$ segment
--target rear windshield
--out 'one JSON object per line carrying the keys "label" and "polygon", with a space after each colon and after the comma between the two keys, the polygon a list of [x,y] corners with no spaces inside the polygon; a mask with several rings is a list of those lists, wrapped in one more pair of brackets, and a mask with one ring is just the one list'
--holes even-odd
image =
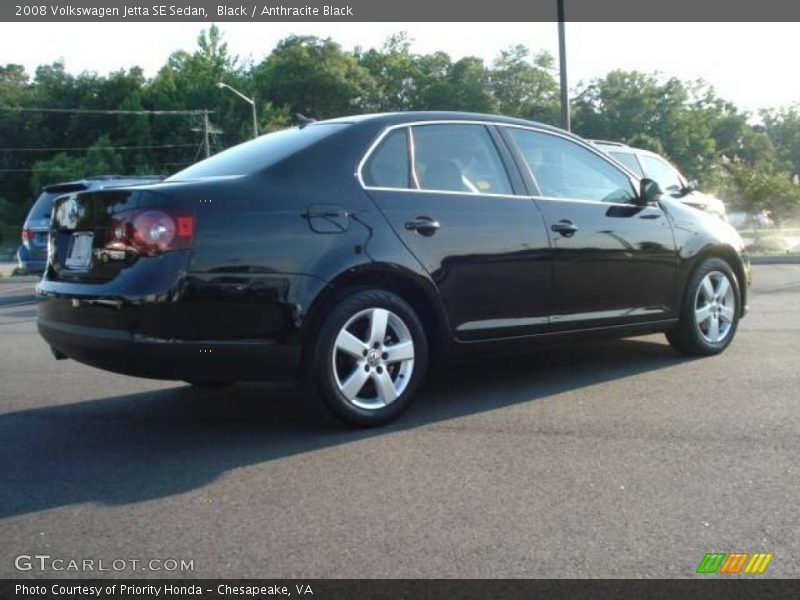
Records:
{"label": "rear windshield", "polygon": [[616,160],[625,166],[634,173],[640,177],[643,177],[643,172],[641,167],[639,164],[637,159],[634,154],[610,151],[609,154]]}
{"label": "rear windshield", "polygon": [[36,220],[49,218],[53,200],[53,199],[59,195],[55,193],[42,192],[33,205],[28,215],[28,220]]}
{"label": "rear windshield", "polygon": [[166,180],[171,181],[225,176],[247,175],[278,162],[299,151],[341,130],[350,125],[345,123],[321,123],[300,128],[296,127],[264,135],[258,138],[233,147],[189,167],[171,176]]}
{"label": "rear windshield", "polygon": [[79,184],[66,184],[51,186],[44,189],[31,208],[27,218],[30,220],[50,219],[50,213],[54,199],[62,195],[73,192],[84,190],[86,186]]}

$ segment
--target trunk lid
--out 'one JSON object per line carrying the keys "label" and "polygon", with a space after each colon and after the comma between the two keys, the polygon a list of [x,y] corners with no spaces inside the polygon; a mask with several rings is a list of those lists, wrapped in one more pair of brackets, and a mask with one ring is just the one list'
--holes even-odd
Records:
{"label": "trunk lid", "polygon": [[55,280],[82,281],[109,281],[139,258],[126,253],[109,255],[103,251],[116,214],[135,208],[141,196],[141,191],[133,189],[114,189],[74,193],[59,197],[53,204],[50,226],[49,269],[48,278]]}

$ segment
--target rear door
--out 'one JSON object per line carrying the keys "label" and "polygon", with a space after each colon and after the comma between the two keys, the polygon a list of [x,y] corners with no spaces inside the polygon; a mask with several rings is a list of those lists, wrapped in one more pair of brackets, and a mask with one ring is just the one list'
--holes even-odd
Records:
{"label": "rear door", "polygon": [[518,172],[511,168],[511,157],[492,127],[479,123],[447,123],[437,122],[398,127],[388,130],[361,167],[362,182],[399,237],[430,275],[440,291],[456,337],[466,341],[537,333],[547,329],[550,291],[550,259],[548,238],[541,217],[531,199],[525,195]]}
{"label": "rear door", "polygon": [[560,331],[662,320],[674,315],[677,257],[671,226],[666,215],[659,206],[642,206],[635,203],[637,192],[629,176],[603,154],[564,136],[541,130],[507,127],[505,133],[530,171],[538,192],[535,199],[544,216],[554,253],[551,330]]}

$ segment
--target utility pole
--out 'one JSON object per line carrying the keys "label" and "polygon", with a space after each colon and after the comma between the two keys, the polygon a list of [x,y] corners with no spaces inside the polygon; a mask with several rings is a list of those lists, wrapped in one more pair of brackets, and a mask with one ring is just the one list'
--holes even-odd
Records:
{"label": "utility pole", "polygon": [[208,116],[209,112],[207,109],[203,111],[203,120],[204,142],[204,146],[205,154],[206,158],[210,157],[210,141],[209,137],[210,133],[209,117]]}
{"label": "utility pole", "polygon": [[200,132],[203,136],[201,144],[201,148],[206,158],[210,157],[212,153],[211,149],[211,145],[217,141],[213,136],[223,133],[223,131],[214,127],[208,116],[214,112],[207,109],[194,111],[198,114],[202,116],[202,127],[195,127],[191,128],[191,131],[196,132]]}
{"label": "utility pole", "polygon": [[570,117],[569,96],[567,76],[566,48],[565,33],[565,10],[564,6],[565,0],[557,0],[558,29],[559,37],[560,90],[561,125],[563,129],[570,131]]}

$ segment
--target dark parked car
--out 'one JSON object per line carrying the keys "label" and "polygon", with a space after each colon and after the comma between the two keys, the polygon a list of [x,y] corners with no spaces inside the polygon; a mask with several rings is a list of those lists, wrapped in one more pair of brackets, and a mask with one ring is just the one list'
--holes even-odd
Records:
{"label": "dark parked car", "polygon": [[697,209],[706,211],[727,222],[727,215],[725,203],[715,196],[698,190],[696,182],[687,180],[681,172],[667,160],[654,152],[638,148],[634,148],[622,143],[602,140],[591,140],[592,143],[605,152],[640,178],[649,178],[655,180],[664,191],[684,203]]}
{"label": "dark parked car", "polygon": [[77,181],[56,184],[45,187],[31,207],[22,229],[22,242],[17,251],[18,267],[18,272],[22,274],[37,274],[43,272],[46,264],[47,252],[47,243],[51,209],[54,199],[63,194],[88,190],[156,182],[163,178],[156,176],[129,176],[108,175],[89,178]]}
{"label": "dark parked car", "polygon": [[723,351],[732,340],[746,305],[749,266],[739,235],[725,223],[663,194],[652,180],[637,180],[593,145],[557,129],[523,120],[474,114],[430,112],[360,116],[313,123],[262,136],[196,164],[156,185],[70,194],[56,201],[51,225],[52,251],[39,291],[38,328],[57,357],[69,357],[100,368],[143,377],[184,380],[201,385],[246,380],[298,379],[315,383],[326,403],[343,419],[362,426],[386,423],[406,408],[431,363],[530,349],[554,340],[664,333],[679,352],[705,356]]}

